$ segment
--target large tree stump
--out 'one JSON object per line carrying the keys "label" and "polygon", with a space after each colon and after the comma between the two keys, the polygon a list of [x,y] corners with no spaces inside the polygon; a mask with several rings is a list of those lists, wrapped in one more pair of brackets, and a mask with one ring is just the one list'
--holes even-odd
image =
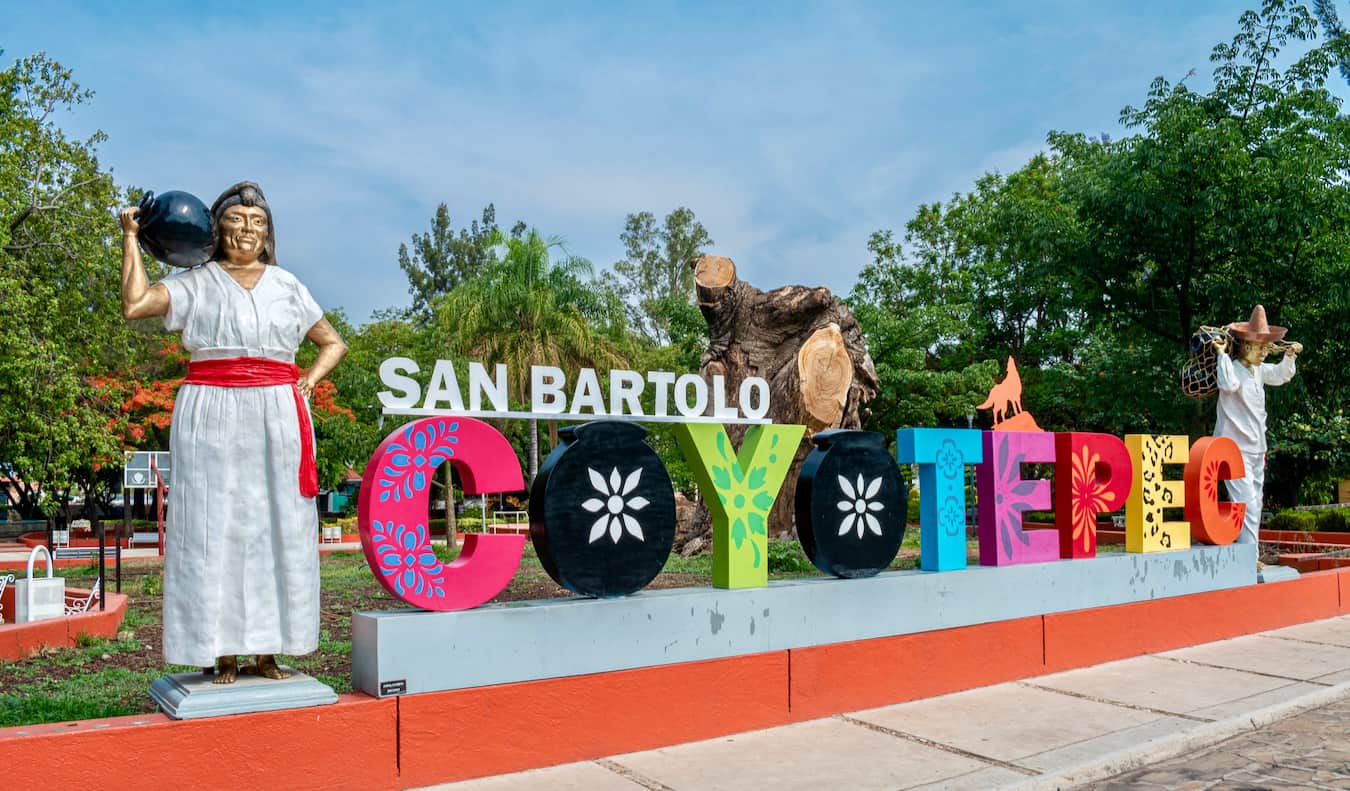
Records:
{"label": "large tree stump", "polygon": [[[810,436],[829,428],[860,428],[860,407],[876,395],[879,381],[860,329],[849,308],[826,288],[788,286],[765,293],[737,278],[735,264],[726,257],[706,256],[692,261],[700,309],[708,326],[709,347],[701,359],[700,373],[707,379],[719,374],[725,377],[729,403],[737,403],[740,383],[748,376],[761,376],[770,383],[771,408],[768,416],[777,423],[804,424],[808,429],[769,519],[770,536],[795,536],[794,514],[795,482],[802,463],[811,447]],[[729,436],[738,447],[748,427],[739,425],[727,427]]]}

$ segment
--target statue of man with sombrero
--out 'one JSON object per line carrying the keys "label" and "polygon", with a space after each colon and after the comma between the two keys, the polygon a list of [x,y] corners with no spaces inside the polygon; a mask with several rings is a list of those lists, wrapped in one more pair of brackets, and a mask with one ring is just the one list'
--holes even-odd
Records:
{"label": "statue of man with sombrero", "polygon": [[[1265,386],[1277,386],[1288,382],[1296,372],[1295,357],[1303,350],[1300,343],[1279,343],[1287,332],[1286,328],[1269,325],[1263,305],[1256,305],[1248,321],[1231,323],[1228,328],[1239,344],[1233,356],[1229,356],[1226,339],[1216,343],[1218,351],[1216,373],[1218,392],[1217,417],[1213,435],[1231,438],[1242,453],[1246,470],[1245,478],[1228,480],[1226,484],[1232,501],[1245,503],[1246,511],[1242,532],[1236,541],[1243,543],[1256,543],[1261,519],[1266,449],[1266,429]],[[1264,362],[1267,356],[1281,350],[1285,353],[1278,365]]]}

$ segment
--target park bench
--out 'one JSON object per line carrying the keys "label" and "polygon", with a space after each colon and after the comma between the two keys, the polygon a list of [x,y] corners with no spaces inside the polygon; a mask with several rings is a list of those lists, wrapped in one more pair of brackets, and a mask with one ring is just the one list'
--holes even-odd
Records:
{"label": "park bench", "polygon": [[[53,556],[54,559],[80,559],[97,558],[99,553],[99,548],[96,546],[83,546],[75,547],[63,546],[55,549]],[[105,553],[109,556],[113,555],[114,548],[109,544],[105,548]]]}
{"label": "park bench", "polygon": [[529,516],[527,511],[496,511],[486,525],[487,531],[491,533],[506,532],[517,533],[529,530]]}
{"label": "park bench", "polygon": [[95,602],[100,601],[102,577],[98,577],[87,594],[72,593],[68,591],[65,595],[64,610],[66,615],[78,615],[89,611]]}
{"label": "park bench", "polygon": [[158,546],[159,538],[159,534],[157,530],[155,531],[134,531],[128,538],[127,549],[134,548],[137,544],[146,544]]}

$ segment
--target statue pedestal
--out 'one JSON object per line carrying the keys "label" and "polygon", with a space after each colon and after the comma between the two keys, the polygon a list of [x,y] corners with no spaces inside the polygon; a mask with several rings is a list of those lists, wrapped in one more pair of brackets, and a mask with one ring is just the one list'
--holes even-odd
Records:
{"label": "statue pedestal", "polygon": [[1270,565],[1261,570],[1258,574],[1258,583],[1266,583],[1286,581],[1299,578],[1300,574],[1296,569],[1284,566]]}
{"label": "statue pedestal", "polygon": [[293,673],[289,679],[277,680],[241,674],[233,684],[213,684],[214,674],[195,672],[173,674],[159,679],[152,683],[149,694],[165,713],[173,719],[186,719],[306,707],[331,704],[337,702],[337,695],[331,688],[309,676],[289,668],[283,668]]}

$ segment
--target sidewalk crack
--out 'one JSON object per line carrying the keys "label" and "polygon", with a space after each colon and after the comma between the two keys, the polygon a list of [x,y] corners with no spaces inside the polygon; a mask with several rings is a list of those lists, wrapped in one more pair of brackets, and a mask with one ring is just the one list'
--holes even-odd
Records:
{"label": "sidewalk crack", "polygon": [[1214,722],[1214,719],[1174,712],[1100,697],[1041,685],[1025,681],[1015,682],[1025,687],[1108,705],[1149,713],[1204,723]]}
{"label": "sidewalk crack", "polygon": [[652,791],[676,791],[675,789],[660,782],[637,772],[610,759],[597,759],[592,762],[632,782]]}
{"label": "sidewalk crack", "polygon": [[1306,683],[1326,687],[1334,686],[1334,684],[1247,669],[1238,668],[1178,657],[1173,657],[1158,655],[1152,657],[1162,660],[1208,668],[1226,670],[1238,672],[1285,681]]}
{"label": "sidewalk crack", "polygon": [[885,735],[909,741],[945,752],[957,755],[992,766],[1006,769],[1027,776],[1032,777],[1040,775],[1040,771],[969,751],[906,732],[883,726],[846,715],[836,715],[835,718]]}
{"label": "sidewalk crack", "polygon": [[1267,634],[1259,634],[1258,636],[1270,639],[1274,639],[1311,645],[1326,646],[1346,649],[1350,647],[1342,643],[1331,642],[1301,638],[1290,637],[1281,635]]}

